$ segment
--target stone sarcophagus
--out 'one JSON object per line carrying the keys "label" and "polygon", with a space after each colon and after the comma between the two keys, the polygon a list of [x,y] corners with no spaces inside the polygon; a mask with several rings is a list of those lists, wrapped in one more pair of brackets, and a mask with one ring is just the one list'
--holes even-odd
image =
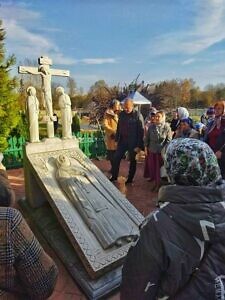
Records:
{"label": "stone sarcophagus", "polygon": [[36,208],[41,206],[47,201],[50,205],[69,240],[71,245],[81,261],[88,275],[92,280],[96,280],[121,265],[131,244],[138,238],[139,232],[139,226],[143,220],[143,216],[136,210],[124,196],[91,161],[83,153],[78,146],[78,142],[75,138],[65,140],[57,138],[43,140],[41,143],[28,143],[25,147],[25,177],[26,197],[31,207]]}

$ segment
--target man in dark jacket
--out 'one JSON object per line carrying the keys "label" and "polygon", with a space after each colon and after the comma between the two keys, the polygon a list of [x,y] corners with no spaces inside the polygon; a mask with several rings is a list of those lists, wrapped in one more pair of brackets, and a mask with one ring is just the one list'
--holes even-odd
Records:
{"label": "man in dark jacket", "polygon": [[114,159],[112,170],[112,177],[109,179],[112,181],[116,181],[118,176],[120,164],[122,158],[128,150],[130,164],[128,177],[126,181],[126,184],[132,183],[136,170],[136,154],[141,150],[143,150],[144,122],[142,115],[138,111],[134,110],[134,105],[132,99],[126,99],[124,103],[124,110],[120,113],[118,123],[117,129],[116,136],[115,140],[117,141],[117,149],[115,154]]}
{"label": "man in dark jacket", "polygon": [[165,157],[165,167],[172,185],[164,186],[159,190],[159,204],[160,208],[147,217],[141,229],[140,238],[135,246],[130,248],[122,272],[121,300],[163,299],[176,300],[223,300],[225,295],[225,184],[222,179],[216,157],[210,147],[205,143],[196,139],[184,138],[171,141],[167,149]]}

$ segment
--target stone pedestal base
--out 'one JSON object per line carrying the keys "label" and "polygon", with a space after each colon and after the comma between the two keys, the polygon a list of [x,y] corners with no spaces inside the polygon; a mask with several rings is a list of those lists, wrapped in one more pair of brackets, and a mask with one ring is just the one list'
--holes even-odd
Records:
{"label": "stone pedestal base", "polygon": [[54,126],[53,121],[48,121],[47,124],[47,132],[48,138],[54,138]]}
{"label": "stone pedestal base", "polygon": [[116,268],[112,270],[106,274],[95,280],[91,279],[82,264],[79,258],[75,252],[71,244],[57,220],[51,208],[48,203],[39,208],[33,209],[25,199],[18,201],[24,213],[33,222],[35,226],[55,251],[69,272],[73,279],[77,282],[88,298],[93,300],[101,298],[106,296],[113,291],[119,287],[121,282],[121,274],[122,266]]}

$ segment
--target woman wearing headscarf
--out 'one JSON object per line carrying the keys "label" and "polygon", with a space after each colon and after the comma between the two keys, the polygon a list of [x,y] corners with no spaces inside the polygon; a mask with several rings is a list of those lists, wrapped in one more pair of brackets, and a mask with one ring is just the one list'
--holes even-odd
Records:
{"label": "woman wearing headscarf", "polygon": [[179,138],[169,142],[165,156],[165,166],[172,185],[160,187],[158,200],[159,208],[148,216],[142,226],[139,240],[135,246],[130,248],[122,272],[121,300],[144,299],[197,300],[224,300],[225,281],[225,184],[222,179],[216,157],[210,147],[205,143],[197,139]]}
{"label": "woman wearing headscarf", "polygon": [[192,122],[190,118],[185,118],[187,119],[181,119],[180,122],[179,127],[179,131],[177,131],[174,138],[180,138],[178,137],[185,138],[194,138],[199,139],[199,134],[195,129],[190,126],[192,126]]}
{"label": "woman wearing headscarf", "polygon": [[[157,110],[156,109],[151,111],[146,122],[145,121],[144,132],[144,139],[145,139],[147,134],[149,134],[148,131],[149,127],[154,124],[155,124],[155,116],[157,112]],[[148,180],[152,181],[151,177],[151,173],[149,160],[150,156],[148,155],[149,153],[148,149],[146,149],[145,154],[144,172],[144,178],[148,178]]]}
{"label": "woman wearing headscarf", "polygon": [[187,120],[188,123],[191,129],[193,128],[193,120],[189,117],[189,113],[187,109],[184,107],[178,107],[177,110],[178,121],[177,124],[177,128],[173,136],[173,138],[181,137],[182,135],[182,128],[181,128],[182,126],[181,121],[183,120]]}
{"label": "woman wearing headscarf", "polygon": [[145,151],[147,154],[146,163],[148,170],[149,181],[153,181],[152,191],[158,192],[160,185],[161,178],[160,175],[160,169],[163,164],[163,160],[161,154],[163,149],[168,143],[172,138],[172,132],[169,123],[165,122],[165,111],[158,111],[155,116],[155,122],[150,125],[147,133],[145,137]]}
{"label": "woman wearing headscarf", "polygon": [[205,140],[213,150],[218,160],[219,165],[221,170],[222,176],[225,180],[225,101],[219,101],[214,104],[215,117],[207,126],[205,138]]}
{"label": "woman wearing headscarf", "polygon": [[178,107],[177,110],[177,115],[179,120],[187,118],[189,118],[189,114],[188,110],[184,107]]}

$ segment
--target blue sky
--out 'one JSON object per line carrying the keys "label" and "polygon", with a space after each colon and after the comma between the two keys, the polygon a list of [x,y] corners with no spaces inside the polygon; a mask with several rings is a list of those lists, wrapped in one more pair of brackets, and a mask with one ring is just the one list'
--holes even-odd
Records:
{"label": "blue sky", "polygon": [[6,44],[7,53],[16,55],[18,64],[27,58],[34,60],[43,55],[49,56],[53,61],[53,67],[70,70],[71,75],[76,81],[79,87],[83,87],[85,91],[98,80],[103,79],[110,85],[129,83],[140,73],[139,79],[149,83],[156,83],[163,80],[191,78],[203,89],[207,84],[225,83],[225,0],[111,0],[45,0],[22,1],[0,0],[0,18],[7,33]]}

